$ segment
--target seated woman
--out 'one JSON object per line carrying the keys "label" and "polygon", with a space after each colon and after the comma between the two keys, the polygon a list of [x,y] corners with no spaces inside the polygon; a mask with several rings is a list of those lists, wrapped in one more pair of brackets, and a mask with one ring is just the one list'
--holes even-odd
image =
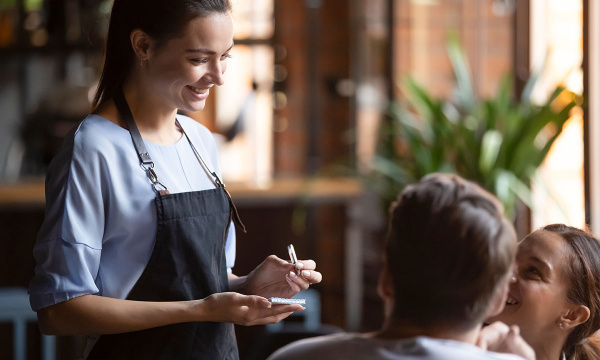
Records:
{"label": "seated woman", "polygon": [[518,325],[522,336],[534,349],[538,360],[551,359],[568,359],[577,360],[600,359],[600,349],[596,344],[598,340],[590,338],[600,327],[600,242],[593,236],[579,229],[561,224],[552,224],[533,232],[520,242],[518,249],[515,272],[511,280],[508,298],[504,309],[498,316],[488,319],[488,322],[501,321],[509,325]]}

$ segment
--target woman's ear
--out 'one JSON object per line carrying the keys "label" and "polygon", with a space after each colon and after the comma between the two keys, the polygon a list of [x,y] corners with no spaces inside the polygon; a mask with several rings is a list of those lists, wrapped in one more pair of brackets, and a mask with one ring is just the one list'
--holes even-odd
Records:
{"label": "woman's ear", "polygon": [[141,60],[147,60],[152,57],[152,52],[154,41],[150,36],[143,31],[139,29],[134,29],[130,35],[130,39],[133,50],[137,57]]}
{"label": "woman's ear", "polygon": [[590,316],[590,311],[588,307],[584,305],[572,305],[569,309],[565,314],[561,316],[559,322],[562,323],[564,329],[568,330],[572,329],[588,320]]}

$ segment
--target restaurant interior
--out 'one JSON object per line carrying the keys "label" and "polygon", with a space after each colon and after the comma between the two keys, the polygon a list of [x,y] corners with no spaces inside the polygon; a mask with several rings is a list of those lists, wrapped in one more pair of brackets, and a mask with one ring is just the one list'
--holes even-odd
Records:
{"label": "restaurant interior", "polygon": [[[184,113],[208,128],[215,136],[223,179],[249,232],[237,234],[235,274],[247,274],[271,253],[287,260],[287,244],[293,244],[300,259],[314,259],[324,279],[304,294],[308,310],[275,326],[235,326],[241,359],[263,359],[279,347],[299,338],[340,331],[370,331],[381,326],[384,311],[376,290],[386,230],[387,210],[403,187],[430,172],[453,172],[481,184],[500,199],[520,238],[548,223],[560,222],[599,232],[600,220],[600,1],[590,0],[237,0],[233,1],[234,43],[223,85],[214,90],[202,111]],[[0,359],[75,359],[84,345],[83,337],[41,335],[26,292],[34,273],[33,247],[45,213],[44,177],[51,160],[59,152],[66,134],[87,116],[99,80],[112,0],[0,0],[0,289]],[[508,132],[505,118],[515,121],[518,131]],[[532,130],[533,121],[546,121]]]}

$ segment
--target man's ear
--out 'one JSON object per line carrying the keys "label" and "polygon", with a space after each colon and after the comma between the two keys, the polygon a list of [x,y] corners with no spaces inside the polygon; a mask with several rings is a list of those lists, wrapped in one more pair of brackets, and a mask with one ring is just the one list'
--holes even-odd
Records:
{"label": "man's ear", "polygon": [[389,270],[387,258],[388,257],[384,256],[382,269],[379,276],[377,290],[378,294],[384,301],[393,300],[394,298],[394,285],[392,276]]}
{"label": "man's ear", "polygon": [[513,272],[509,272],[506,277],[498,284],[498,288],[494,292],[493,296],[490,301],[485,317],[486,319],[500,314],[503,310],[506,304],[507,294],[508,296],[509,282]]}
{"label": "man's ear", "polygon": [[139,29],[134,29],[130,35],[130,40],[133,50],[137,57],[141,60],[147,60],[152,57],[152,52],[154,44],[154,40],[147,34],[143,31]]}
{"label": "man's ear", "polygon": [[566,313],[561,316],[559,322],[563,324],[563,328],[568,330],[572,329],[588,320],[590,316],[590,311],[588,307],[584,305],[571,305]]}

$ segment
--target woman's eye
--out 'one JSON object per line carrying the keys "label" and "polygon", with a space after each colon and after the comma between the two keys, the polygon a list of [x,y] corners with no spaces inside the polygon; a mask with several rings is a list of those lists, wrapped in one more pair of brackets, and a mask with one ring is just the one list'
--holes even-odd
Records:
{"label": "woman's eye", "polygon": [[206,59],[191,59],[191,61],[197,64],[202,64],[207,63],[208,60]]}
{"label": "woman's eye", "polygon": [[527,269],[527,272],[536,276],[541,277],[541,274],[539,270],[535,267],[532,266]]}
{"label": "woman's eye", "polygon": [[221,58],[222,60],[227,59],[232,57],[232,55],[228,53],[224,54],[221,56]]}

